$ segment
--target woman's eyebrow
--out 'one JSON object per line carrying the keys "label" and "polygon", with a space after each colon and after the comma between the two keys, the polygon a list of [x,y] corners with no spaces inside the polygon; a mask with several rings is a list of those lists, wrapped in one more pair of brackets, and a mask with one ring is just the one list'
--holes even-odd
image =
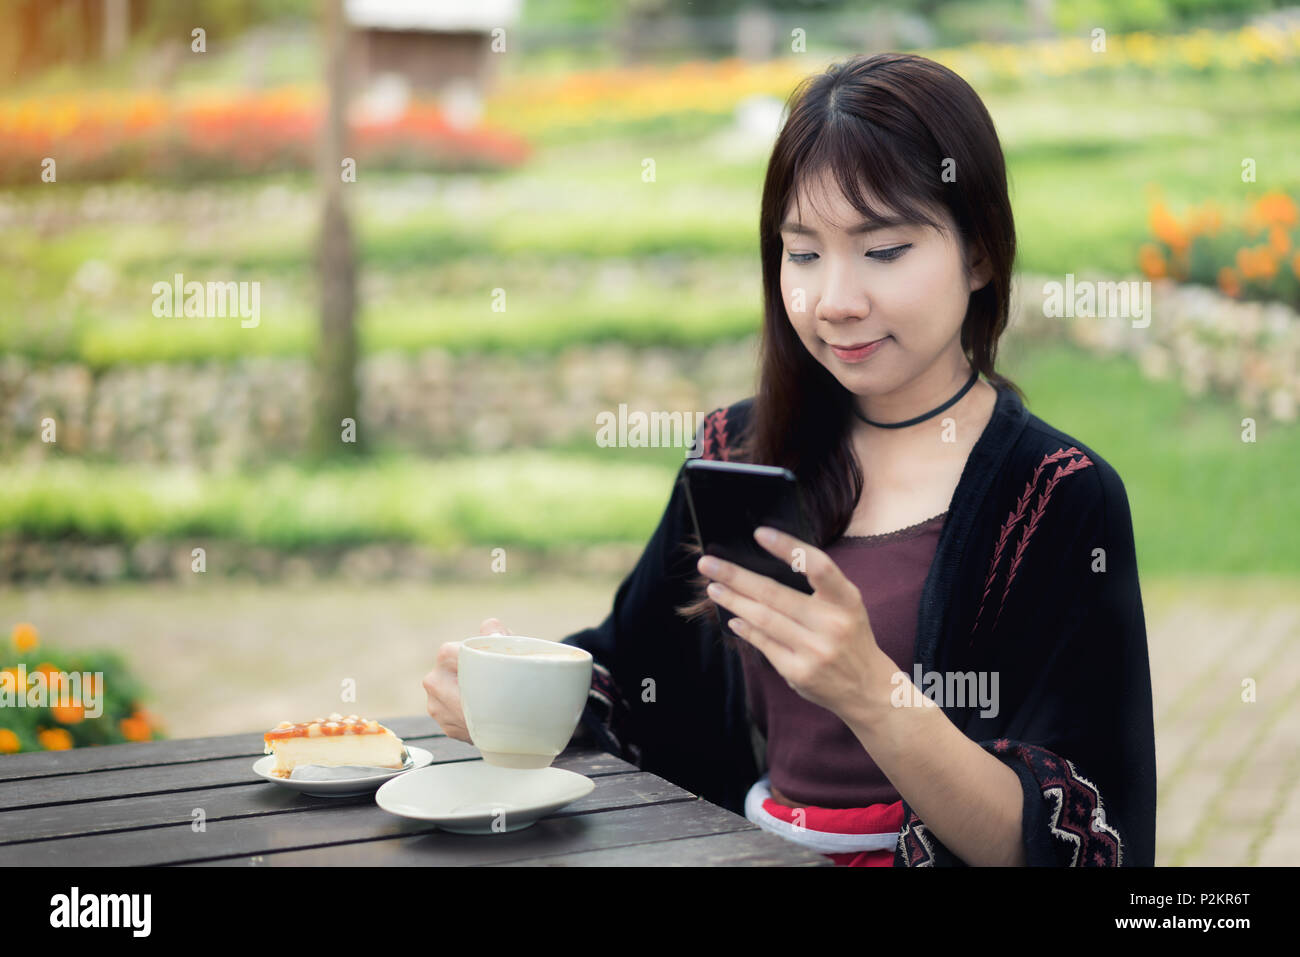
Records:
{"label": "woman's eyebrow", "polygon": [[[880,218],[865,220],[857,224],[849,226],[846,231],[850,236],[896,226],[906,226],[915,224],[910,218],[895,215],[891,215]],[[796,221],[790,220],[779,226],[779,232],[785,232],[815,236],[819,235],[817,231]]]}

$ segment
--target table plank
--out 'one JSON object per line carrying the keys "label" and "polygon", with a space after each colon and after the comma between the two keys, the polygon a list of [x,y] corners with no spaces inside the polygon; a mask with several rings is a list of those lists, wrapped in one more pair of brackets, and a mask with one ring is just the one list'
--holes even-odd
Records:
{"label": "table plank", "polygon": [[688,800],[592,813],[568,813],[560,811],[521,831],[487,835],[461,835],[417,825],[405,836],[334,846],[292,850],[283,847],[287,834],[261,853],[202,864],[224,866],[346,865],[371,866],[464,866],[528,861],[544,855],[577,852],[745,830],[759,830],[746,819],[694,796]]}
{"label": "table plank", "polygon": [[[184,765],[177,764],[30,779],[5,785],[0,794],[5,806],[0,809],[0,837],[4,834],[7,815],[23,808],[53,806],[64,807],[87,801],[127,798],[174,792],[191,792],[218,787],[233,787],[255,782],[267,787],[276,787],[252,772],[253,758],[246,756]],[[588,775],[635,770],[635,766],[595,748],[569,749],[556,759],[555,766],[567,768]],[[480,759],[477,748],[454,739],[441,737],[431,740],[432,748],[418,737],[409,741],[434,752],[434,764]]]}
{"label": "table plank", "polygon": [[[195,808],[201,808],[208,826],[232,818],[295,813],[309,813],[322,807],[349,804],[374,805],[374,794],[335,798],[312,797],[258,780],[237,786],[193,789],[166,793],[23,808],[0,813],[0,856],[7,845],[113,831],[134,831],[166,825],[191,824]],[[554,765],[595,778],[615,774],[630,774],[642,781],[646,799],[674,785],[638,770],[634,766],[594,750],[587,754],[575,753],[559,757]],[[581,807],[599,792],[595,792],[570,806]],[[22,856],[21,847],[11,853]]]}
{"label": "table plank", "polygon": [[[23,753],[0,758],[0,782],[47,776],[201,761],[246,755],[261,756],[264,748],[264,730],[212,737],[173,739],[79,748],[64,751]],[[442,737],[444,733],[432,718],[425,715],[378,719],[399,737]]]}
{"label": "table plank", "polygon": [[544,856],[522,861],[500,862],[484,865],[488,867],[531,866],[599,867],[622,866],[835,866],[825,855],[760,829],[755,829],[593,850]]}
{"label": "table plank", "polygon": [[[356,848],[366,848],[385,839],[431,834],[434,825],[388,814],[364,796],[360,799],[318,800],[318,805],[300,813],[262,814],[208,822],[205,832],[195,832],[186,820],[142,829],[88,834],[69,839],[43,840],[0,847],[0,864],[118,866],[174,864],[234,856],[246,857],[276,851],[315,848],[328,857],[328,863],[350,862]],[[597,777],[595,791],[518,834],[531,832],[554,820],[568,818],[594,819],[646,807],[703,804],[690,792],[648,773],[639,771]],[[509,834],[485,835],[487,840],[468,838],[458,857],[471,860],[491,851],[492,838],[513,837]],[[748,822],[719,808],[713,808],[723,817],[744,825]],[[433,844],[437,849],[439,839],[468,837],[439,831]],[[543,830],[551,845],[564,830],[553,833]],[[526,838],[521,847],[538,844],[538,838]],[[424,863],[442,863],[432,859],[425,853]],[[572,849],[566,842],[559,848]]]}
{"label": "table plank", "polygon": [[[17,808],[174,791],[183,791],[226,785],[235,785],[262,780],[252,772],[252,765],[261,755],[246,754],[241,756],[196,762],[174,763],[27,778],[6,783],[0,790],[0,830],[4,813]],[[427,739],[407,738],[409,742],[432,752],[436,763],[477,758],[480,754],[473,746],[454,739],[439,736]]]}

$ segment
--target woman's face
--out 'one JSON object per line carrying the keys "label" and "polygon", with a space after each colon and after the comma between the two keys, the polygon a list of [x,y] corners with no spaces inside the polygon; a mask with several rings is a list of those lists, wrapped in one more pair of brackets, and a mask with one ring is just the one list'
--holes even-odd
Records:
{"label": "woman's face", "polygon": [[[971,293],[988,282],[987,266],[968,277],[952,232],[942,233],[926,226],[877,224],[871,231],[854,230],[862,218],[831,180],[823,177],[787,209],[780,232],[783,243],[780,283],[787,314],[805,348],[849,391],[861,397],[890,397],[863,407],[900,411],[935,394],[946,397],[951,383],[967,377],[970,367],[961,350],[960,331]],[[883,339],[864,360],[838,352],[832,347],[859,345]],[[954,225],[945,211],[936,211],[950,231]],[[868,194],[869,203],[877,209],[885,208],[875,195]]]}

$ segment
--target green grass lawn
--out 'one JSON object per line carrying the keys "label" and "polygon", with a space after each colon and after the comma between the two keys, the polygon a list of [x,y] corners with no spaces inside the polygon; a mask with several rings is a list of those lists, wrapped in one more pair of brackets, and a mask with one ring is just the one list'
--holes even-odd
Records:
{"label": "green grass lawn", "polygon": [[[682,452],[677,449],[604,449],[594,443],[439,461],[389,456],[321,469],[301,462],[225,477],[159,467],[99,465],[61,459],[38,467],[0,466],[0,534],[133,541],[152,536],[187,541],[206,536],[284,548],[370,541],[413,541],[448,547],[467,545],[536,546],[646,541],[662,514]],[[1064,345],[1006,357],[1005,371],[1027,392],[1031,412],[1090,447],[1118,470],[1129,496],[1141,568],[1152,573],[1300,573],[1300,540],[1278,532],[1300,526],[1300,504],[1290,485],[1300,445],[1300,428],[1261,421],[1256,444],[1240,442],[1240,412],[1219,400],[1188,401],[1176,385],[1145,382],[1130,360],[1088,357]]]}

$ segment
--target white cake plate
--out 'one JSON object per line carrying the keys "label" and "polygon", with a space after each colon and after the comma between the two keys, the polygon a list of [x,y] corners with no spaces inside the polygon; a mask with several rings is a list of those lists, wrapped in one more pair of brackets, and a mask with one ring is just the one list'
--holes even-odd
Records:
{"label": "white cake plate", "polygon": [[406,744],[408,759],[405,767],[401,769],[385,769],[374,774],[361,777],[339,778],[324,780],[298,780],[291,778],[281,778],[270,773],[275,764],[275,755],[266,755],[253,764],[253,771],[268,781],[308,795],[324,797],[338,797],[372,793],[390,780],[431,764],[434,756],[430,751]]}

